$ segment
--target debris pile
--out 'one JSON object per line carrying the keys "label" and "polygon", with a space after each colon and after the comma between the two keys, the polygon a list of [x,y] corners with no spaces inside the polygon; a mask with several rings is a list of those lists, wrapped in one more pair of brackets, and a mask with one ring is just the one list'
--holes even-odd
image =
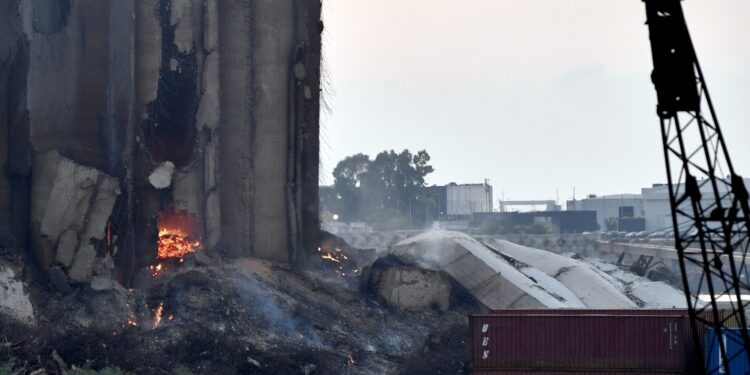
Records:
{"label": "debris pile", "polygon": [[[322,281],[324,275],[333,273],[330,268],[321,267],[300,272],[285,266],[258,260],[242,259],[210,266],[202,266],[187,260],[182,266],[165,270],[146,288],[127,290],[115,287],[104,291],[80,286],[69,294],[51,293],[47,304],[37,311],[42,322],[37,329],[28,328],[21,331],[3,327],[0,333],[20,348],[13,354],[24,361],[26,370],[49,366],[53,352],[69,366],[87,366],[93,369],[115,366],[133,373],[150,373],[182,367],[196,373],[326,374],[419,373],[463,373],[467,371],[468,330],[466,316],[472,312],[470,305],[453,303],[450,310],[428,308],[422,310],[390,308],[345,283]],[[426,357],[435,359],[428,369],[423,368]],[[152,353],[168,353],[161,357]]]}

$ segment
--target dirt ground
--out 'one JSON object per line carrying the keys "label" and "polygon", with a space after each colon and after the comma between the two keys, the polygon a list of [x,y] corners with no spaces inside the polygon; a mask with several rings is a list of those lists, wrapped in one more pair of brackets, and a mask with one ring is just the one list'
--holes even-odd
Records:
{"label": "dirt ground", "polygon": [[35,330],[7,323],[0,326],[0,369],[13,367],[16,374],[57,374],[75,367],[96,370],[115,367],[132,374],[458,374],[468,372],[468,315],[475,307],[456,295],[451,309],[445,312],[435,310],[411,312],[391,308],[362,290],[359,275],[342,277],[325,263],[315,263],[302,270],[256,260],[242,259],[203,267],[187,264],[153,278],[147,287],[131,290],[119,288],[101,291],[83,287],[65,296],[50,292],[36,292],[39,325]]}

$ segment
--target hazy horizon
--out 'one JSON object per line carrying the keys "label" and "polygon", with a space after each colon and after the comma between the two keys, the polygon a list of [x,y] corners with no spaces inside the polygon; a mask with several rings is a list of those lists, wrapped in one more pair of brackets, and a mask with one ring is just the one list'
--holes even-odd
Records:
{"label": "hazy horizon", "polygon": [[[592,194],[640,193],[640,188],[666,180],[659,131],[659,121],[655,113],[656,97],[650,78],[652,66],[644,6],[641,0],[530,0],[524,1],[476,0],[460,3],[437,0],[328,0],[324,3],[324,66],[328,89],[324,97],[332,109],[322,115],[321,184],[332,184],[331,170],[340,159],[359,152],[372,156],[384,149],[428,150],[436,171],[427,177],[430,184],[482,182],[487,177],[494,188],[495,202],[504,193],[505,199],[554,199],[558,188],[561,201],[572,198],[574,186],[577,198]],[[750,34],[750,25],[742,19],[750,12],[750,2],[738,0],[715,1],[689,0],[683,2],[688,23],[737,172],[750,177],[750,150],[743,145],[750,135],[741,110],[750,97],[750,44],[741,36]]]}

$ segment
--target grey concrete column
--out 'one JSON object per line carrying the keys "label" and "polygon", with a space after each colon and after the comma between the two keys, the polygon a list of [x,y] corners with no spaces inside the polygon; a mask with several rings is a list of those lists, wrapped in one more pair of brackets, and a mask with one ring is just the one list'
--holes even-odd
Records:
{"label": "grey concrete column", "polygon": [[255,146],[255,113],[253,105],[255,101],[252,83],[251,69],[253,61],[253,44],[254,2],[238,0],[226,0],[219,3],[220,96],[221,113],[219,131],[220,137],[219,178],[222,244],[227,253],[234,256],[251,255],[254,249],[253,237],[255,233],[254,218],[255,166],[253,157]]}
{"label": "grey concrete column", "polygon": [[295,164],[289,165],[289,158],[297,150],[290,150],[290,133],[294,132],[297,124],[291,123],[291,74],[292,52],[295,47],[295,17],[293,0],[256,0],[255,5],[254,41],[255,47],[252,53],[255,57],[253,73],[253,87],[256,99],[254,111],[256,123],[255,156],[255,250],[255,255],[262,258],[283,261],[290,261],[291,217],[298,208],[288,209],[293,203],[295,186],[289,186],[289,168],[296,168]]}

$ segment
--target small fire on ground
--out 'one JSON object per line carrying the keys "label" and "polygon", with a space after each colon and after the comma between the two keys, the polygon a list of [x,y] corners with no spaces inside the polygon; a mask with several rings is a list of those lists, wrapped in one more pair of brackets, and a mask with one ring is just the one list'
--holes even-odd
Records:
{"label": "small fire on ground", "polygon": [[187,254],[192,253],[201,248],[201,243],[197,240],[191,240],[186,232],[179,228],[160,228],[159,232],[158,247],[158,252],[157,259],[164,259],[173,258],[182,259]]}
{"label": "small fire on ground", "polygon": [[349,260],[349,258],[340,247],[330,247],[320,246],[316,249],[320,254],[321,258],[336,268],[336,273],[343,277],[347,277],[347,271],[351,275],[359,272],[358,268],[353,266],[353,262]]}
{"label": "small fire on ground", "polygon": [[151,329],[156,329],[160,324],[162,320],[163,310],[164,310],[163,303],[160,303],[156,309],[155,308],[154,315],[155,315],[154,320],[153,328]]}
{"label": "small fire on ground", "polygon": [[[157,252],[156,260],[174,260],[180,263],[184,262],[184,257],[189,254],[204,249],[199,239],[199,226],[195,215],[185,211],[181,211],[175,212],[171,210],[158,212],[157,221],[159,229],[158,233]],[[158,263],[149,267],[154,277],[158,276],[163,272],[165,267],[162,263]]]}
{"label": "small fire on ground", "polygon": [[202,248],[201,242],[197,237],[199,227],[195,215],[185,211],[180,211],[176,212],[168,210],[160,212],[157,217],[158,227],[159,225],[157,259],[167,259],[171,258],[182,259],[186,255]]}

